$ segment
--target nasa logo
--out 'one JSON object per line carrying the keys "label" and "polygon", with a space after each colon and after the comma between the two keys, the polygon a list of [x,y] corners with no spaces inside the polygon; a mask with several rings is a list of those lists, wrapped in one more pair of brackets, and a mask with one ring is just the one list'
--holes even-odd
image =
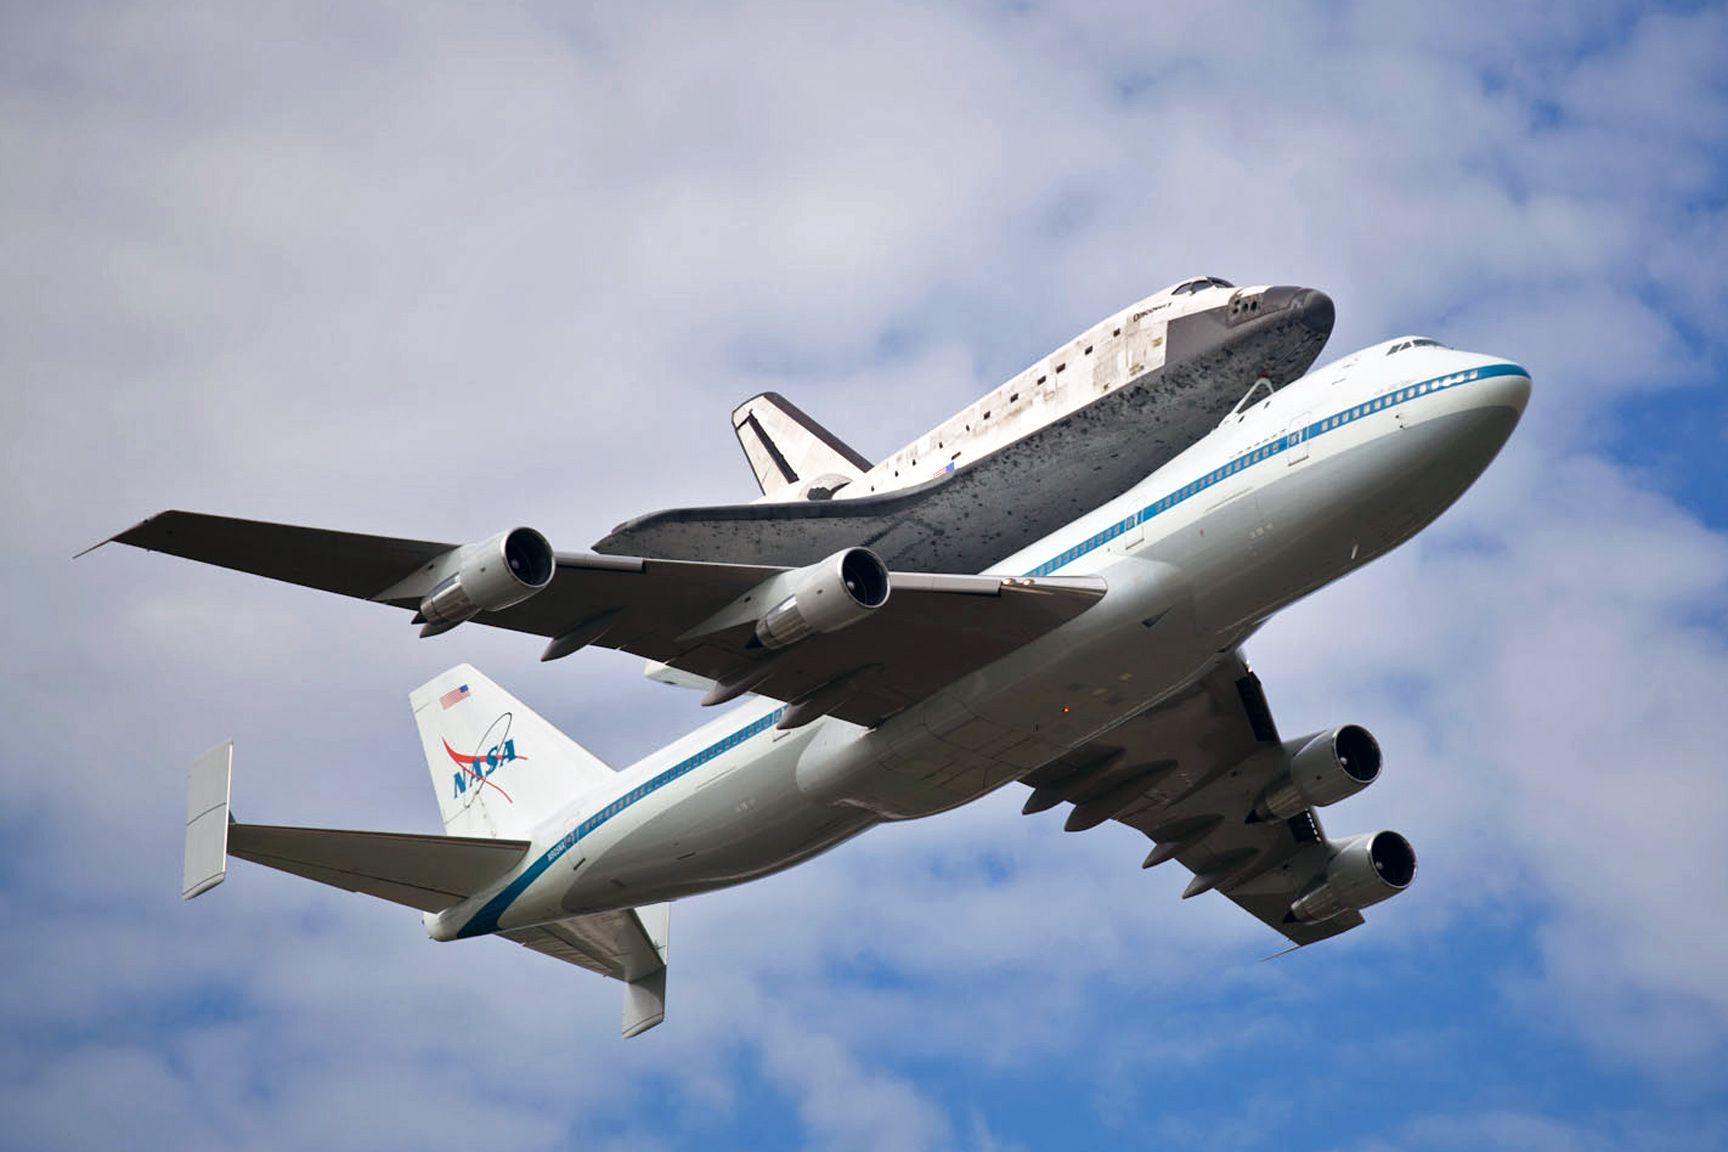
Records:
{"label": "nasa logo", "polygon": [[[457,751],[446,740],[442,740],[445,751],[460,770],[453,774],[453,798],[465,798],[465,803],[471,803],[486,788],[491,787],[508,803],[513,803],[509,795],[492,777],[503,765],[528,759],[517,753],[514,741],[510,736],[512,713],[506,712],[492,722],[477,743],[479,750],[471,754]],[[475,795],[467,796],[471,787]]]}

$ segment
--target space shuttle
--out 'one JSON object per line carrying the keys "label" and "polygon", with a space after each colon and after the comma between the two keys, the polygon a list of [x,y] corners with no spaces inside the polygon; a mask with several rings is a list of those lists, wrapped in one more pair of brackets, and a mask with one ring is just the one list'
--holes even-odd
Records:
{"label": "space shuttle", "polygon": [[783,396],[767,391],[734,409],[732,426],[762,492],[749,503],[666,510],[630,520],[597,544],[597,551],[642,557],[791,566],[807,565],[846,547],[867,546],[896,570],[936,572],[977,572],[1126,490],[1200,440],[1262,378],[1275,389],[1303,375],[1325,347],[1336,317],[1332,300],[1318,289],[1293,286],[1238,286],[1204,275],[1172,284],[1093,325],[907,445],[874,464]]}

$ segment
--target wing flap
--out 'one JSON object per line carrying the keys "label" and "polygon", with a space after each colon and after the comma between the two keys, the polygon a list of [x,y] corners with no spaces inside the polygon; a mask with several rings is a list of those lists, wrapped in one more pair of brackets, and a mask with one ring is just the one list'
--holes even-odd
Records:
{"label": "wing flap", "polygon": [[531,845],[526,841],[243,824],[237,823],[229,828],[227,854],[316,881],[429,912],[441,911],[499,881],[519,863]]}
{"label": "wing flap", "polygon": [[1027,581],[966,577],[949,586],[927,577],[912,588],[902,588],[898,576],[888,603],[863,621],[840,632],[816,636],[778,653],[747,649],[748,628],[729,645],[706,643],[684,652],[669,651],[659,659],[699,676],[718,681],[733,679],[764,663],[773,669],[752,690],[779,699],[794,702],[851,673],[867,669],[873,672],[853,696],[832,709],[831,714],[868,727],[935,693],[960,676],[1008,655],[1089,608],[1105,591],[1102,581],[1079,579]]}
{"label": "wing flap", "polygon": [[1188,894],[1215,889],[1298,946],[1346,932],[1364,922],[1360,912],[1350,911],[1318,923],[1286,922],[1290,905],[1325,871],[1329,854],[1317,814],[1310,809],[1287,821],[1248,822],[1255,801],[1283,763],[1278,734],[1258,679],[1235,652],[1196,681],[1152,709],[1024,778],[1036,790],[1028,811],[1042,810],[1053,796],[1079,805],[1103,796],[1116,808],[1112,818],[1140,831],[1157,845],[1146,859],[1148,867],[1173,858],[1197,877]]}

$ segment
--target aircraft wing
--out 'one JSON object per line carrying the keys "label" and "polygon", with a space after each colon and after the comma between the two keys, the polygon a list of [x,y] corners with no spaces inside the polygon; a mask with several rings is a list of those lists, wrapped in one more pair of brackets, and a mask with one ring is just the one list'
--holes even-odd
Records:
{"label": "aircraft wing", "polygon": [[[855,624],[775,650],[750,645],[754,619],[692,633],[785,568],[558,552],[550,585],[515,607],[478,614],[472,622],[548,637],[547,659],[590,644],[630,652],[713,681],[790,702],[805,720],[827,713],[870,727],[965,675],[998,660],[1084,611],[1104,595],[1104,582],[1093,577],[1023,578],[895,573],[888,602]],[[457,546],[444,543],[377,537],[169,510],[115,536],[113,541],[411,610],[417,609],[438,562]]]}
{"label": "aircraft wing", "polygon": [[1112,818],[1142,832],[1155,843],[1146,867],[1174,858],[1196,876],[1183,897],[1215,889],[1298,945],[1306,945],[1362,925],[1362,914],[1352,910],[1317,923],[1285,922],[1291,903],[1325,871],[1329,852],[1317,814],[1310,808],[1287,820],[1248,822],[1256,800],[1284,765],[1278,733],[1259,681],[1238,653],[1233,653],[1187,689],[1083,747],[1030,773],[1023,781],[1035,789],[1025,808],[1029,814],[1066,802],[1072,804],[1065,827],[1079,832]]}

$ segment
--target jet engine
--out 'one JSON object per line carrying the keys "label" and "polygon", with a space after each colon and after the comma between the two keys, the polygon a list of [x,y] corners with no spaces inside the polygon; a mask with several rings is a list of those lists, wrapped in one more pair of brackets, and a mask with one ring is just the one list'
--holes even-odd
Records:
{"label": "jet engine", "polygon": [[1254,820],[1289,819],[1308,807],[1325,807],[1360,792],[1377,778],[1383,761],[1376,739],[1363,727],[1351,724],[1305,736],[1285,743],[1290,767],[1267,787],[1253,807]]}
{"label": "jet engine", "polygon": [[549,585],[557,567],[552,547],[540,533],[521,526],[479,543],[458,548],[456,569],[422,599],[418,613],[425,623],[422,635],[433,635],[447,630],[483,612],[502,610],[523,602]]}
{"label": "jet engine", "polygon": [[1324,878],[1292,904],[1288,918],[1296,921],[1311,922],[1325,920],[1348,910],[1359,910],[1395,896],[1409,886],[1416,872],[1416,857],[1408,841],[1395,831],[1382,831],[1347,839],[1331,856]]}
{"label": "jet engine", "polygon": [[819,562],[787,573],[782,578],[789,592],[761,617],[754,630],[755,643],[770,649],[784,648],[816,633],[834,632],[857,622],[886,603],[891,590],[888,569],[876,555],[867,548],[855,547],[840,551]]}

